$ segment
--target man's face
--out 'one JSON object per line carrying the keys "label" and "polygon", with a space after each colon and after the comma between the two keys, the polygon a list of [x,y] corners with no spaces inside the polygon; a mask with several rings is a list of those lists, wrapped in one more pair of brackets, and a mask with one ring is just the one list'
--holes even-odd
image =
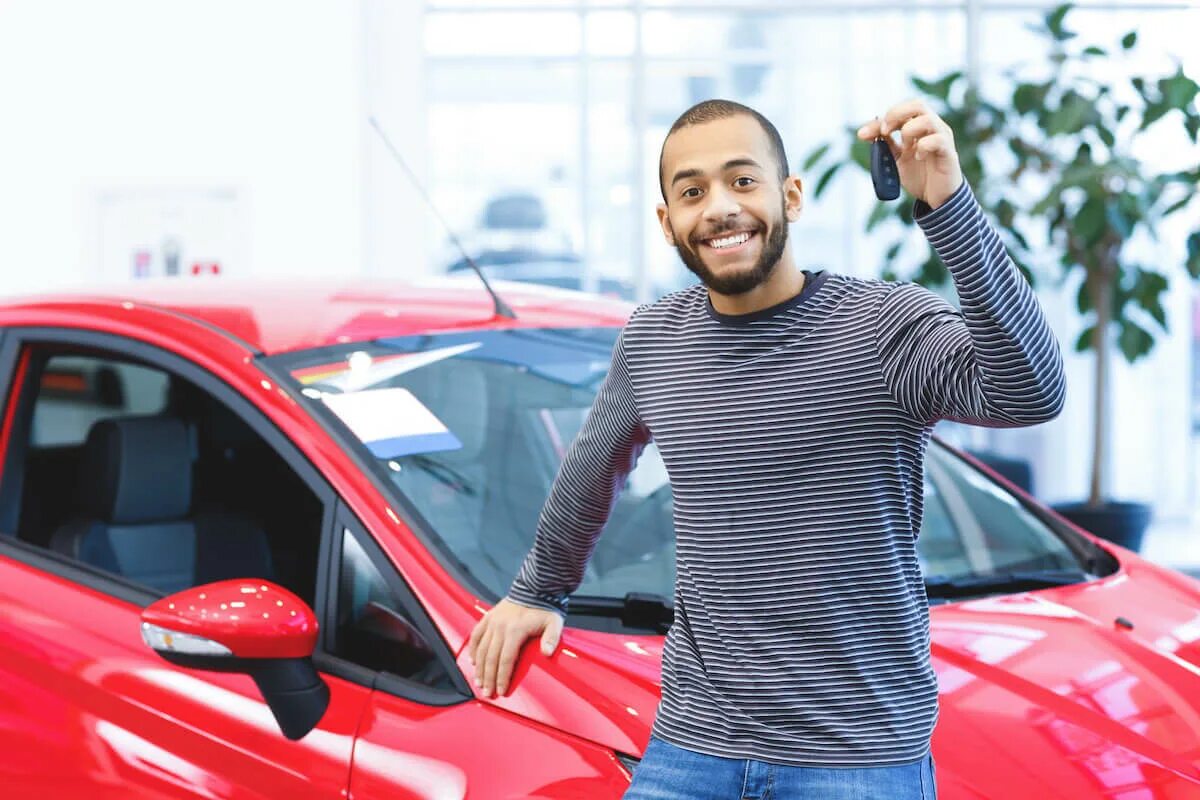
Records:
{"label": "man's face", "polygon": [[787,223],[797,218],[801,205],[800,181],[792,176],[780,186],[777,166],[767,134],[752,116],[740,114],[724,119],[682,128],[670,135],[663,150],[663,179],[667,202],[658,206],[659,220],[668,242],[675,246],[683,263],[707,286],[719,294],[734,295],[745,293],[767,280],[783,255],[787,242]]}

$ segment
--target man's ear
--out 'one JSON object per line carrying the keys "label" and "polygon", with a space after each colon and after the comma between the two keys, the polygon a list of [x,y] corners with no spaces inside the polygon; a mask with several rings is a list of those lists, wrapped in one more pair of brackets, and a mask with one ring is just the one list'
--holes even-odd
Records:
{"label": "man's ear", "polygon": [[786,216],[788,222],[795,222],[799,217],[803,207],[803,188],[801,178],[793,175],[784,180],[784,193]]}
{"label": "man's ear", "polygon": [[667,207],[665,203],[658,203],[656,206],[657,217],[667,242],[671,245],[675,247],[675,239],[673,229],[670,223],[667,211]]}

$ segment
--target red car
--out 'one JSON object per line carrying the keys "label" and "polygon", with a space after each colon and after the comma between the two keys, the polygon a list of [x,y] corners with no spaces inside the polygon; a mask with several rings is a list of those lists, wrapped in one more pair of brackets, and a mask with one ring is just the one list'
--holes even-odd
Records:
{"label": "red car", "polygon": [[[535,523],[562,457],[589,409],[630,304],[568,292],[497,283],[517,318],[496,316],[489,296],[470,280],[430,282],[177,281],[9,301],[0,304],[0,373],[5,401],[0,439],[0,795],[4,798],[619,798],[647,741],[659,698],[660,654],[671,616],[674,556],[670,485],[654,447],[644,451],[593,554],[555,655],[524,648],[507,697],[480,698],[464,646],[476,621],[506,590],[532,542]],[[927,452],[925,515],[918,547],[932,607],[932,654],[940,685],[941,713],[933,738],[941,798],[1200,798],[1200,583],[1080,531],[936,438]]]}

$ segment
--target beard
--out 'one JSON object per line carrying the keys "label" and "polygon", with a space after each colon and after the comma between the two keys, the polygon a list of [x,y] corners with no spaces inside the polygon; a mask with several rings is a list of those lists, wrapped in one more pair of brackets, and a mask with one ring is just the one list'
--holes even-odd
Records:
{"label": "beard", "polygon": [[[725,295],[738,295],[752,290],[767,280],[779,261],[787,242],[786,208],[781,202],[781,209],[784,213],[778,224],[772,226],[768,231],[759,256],[750,270],[723,277],[716,275],[703,261],[698,251],[683,244],[677,238],[675,247],[684,265],[704,283],[712,291]],[[717,231],[713,236],[719,236],[721,232]]]}

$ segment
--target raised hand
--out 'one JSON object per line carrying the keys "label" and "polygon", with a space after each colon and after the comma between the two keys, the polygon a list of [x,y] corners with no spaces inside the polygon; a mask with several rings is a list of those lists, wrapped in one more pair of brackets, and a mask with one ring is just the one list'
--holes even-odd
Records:
{"label": "raised hand", "polygon": [[[923,200],[932,208],[939,206],[957,190],[964,181],[951,129],[923,100],[915,99],[891,106],[884,115],[863,125],[857,132],[858,138],[869,141],[883,135],[896,161],[901,184],[913,197]],[[899,144],[893,135],[899,132]]]}

